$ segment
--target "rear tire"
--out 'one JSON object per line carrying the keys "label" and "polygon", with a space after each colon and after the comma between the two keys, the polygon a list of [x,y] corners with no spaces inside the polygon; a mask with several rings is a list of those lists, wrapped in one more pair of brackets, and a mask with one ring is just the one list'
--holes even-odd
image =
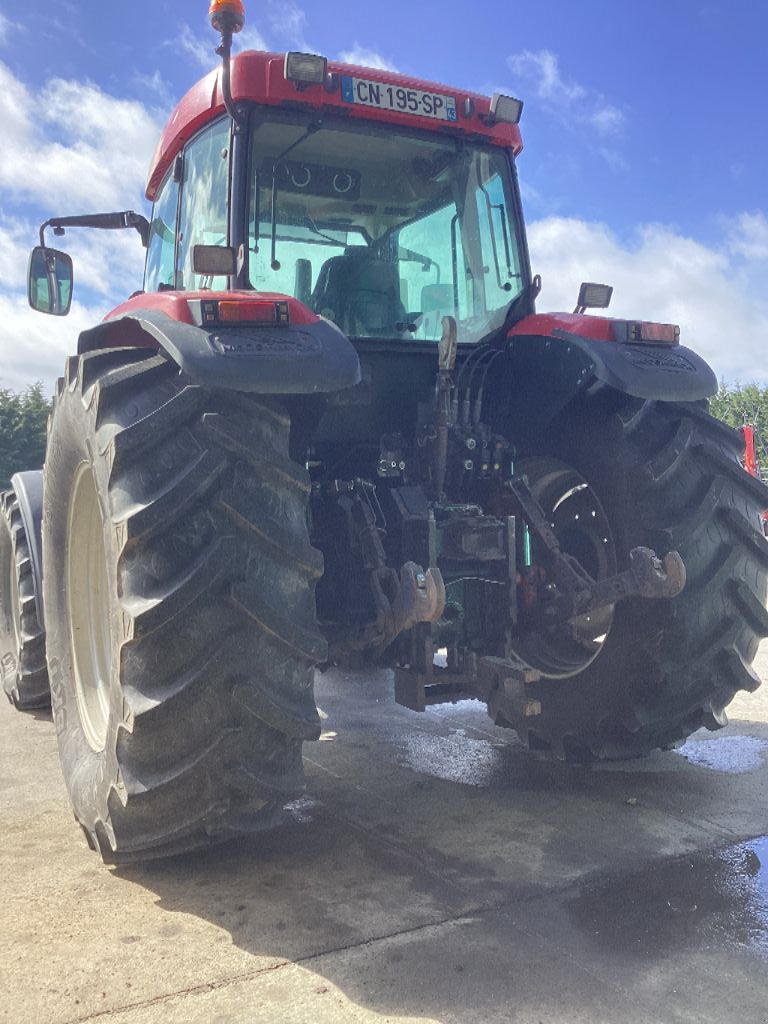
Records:
{"label": "rear tire", "polygon": [[50,701],[45,646],[45,633],[39,621],[35,588],[35,580],[26,533],[17,497],[12,489],[0,496],[0,675],[5,693],[17,709],[28,710],[49,707]]}
{"label": "rear tire", "polygon": [[[708,415],[704,406],[624,400],[618,409],[600,411],[584,404],[557,423],[541,456],[560,459],[581,473],[607,513],[620,571],[628,566],[629,549],[640,545],[654,548],[660,555],[677,548],[687,567],[685,590],[674,600],[630,599],[617,604],[606,638],[594,660],[566,678],[545,678],[529,689],[529,696],[542,702],[542,714],[534,719],[525,738],[532,748],[551,750],[558,756],[582,761],[639,756],[677,743],[702,726],[714,730],[728,723],[724,708],[739,690],[754,691],[761,683],[751,666],[761,638],[768,635],[768,543],[762,534],[761,513],[768,504],[768,488],[743,470],[738,459],[744,446],[740,434]],[[493,706],[499,724],[509,724],[502,707]]]}
{"label": "rear tire", "polygon": [[278,401],[207,390],[186,380],[174,364],[145,350],[116,349],[71,358],[53,413],[46,467],[43,540],[49,671],[61,760],[74,812],[90,843],[108,863],[167,856],[260,830],[278,821],[281,806],[303,791],[302,740],[317,738],[321,729],[313,695],[314,664],[325,657],[325,644],[315,623],[314,583],[322,571],[322,557],[309,543],[306,519],[309,477],[288,456],[290,420]]}

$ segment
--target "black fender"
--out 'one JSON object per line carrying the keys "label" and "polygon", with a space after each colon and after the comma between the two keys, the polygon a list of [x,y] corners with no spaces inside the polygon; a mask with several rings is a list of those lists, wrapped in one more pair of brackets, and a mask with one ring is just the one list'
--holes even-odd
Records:
{"label": "black fender", "polygon": [[647,400],[691,402],[707,398],[717,392],[718,382],[714,372],[701,356],[682,345],[642,344],[594,340],[562,330],[554,330],[552,337],[557,343],[575,347],[588,361],[587,373],[602,383],[631,396]]}
{"label": "black fender", "polygon": [[40,628],[45,630],[42,588],[42,547],[41,534],[43,503],[43,470],[19,472],[11,477],[11,485],[17,500],[29,551],[34,584],[35,607]]}
{"label": "black fender", "polygon": [[78,354],[113,345],[136,343],[143,335],[144,343],[155,343],[193,380],[207,387],[261,394],[314,394],[332,392],[352,387],[361,381],[361,373],[358,355],[348,338],[333,324],[322,318],[313,323],[278,326],[201,327],[179,321],[155,310],[140,309],[111,319],[79,334]]}
{"label": "black fender", "polygon": [[506,372],[489,383],[496,392],[488,404],[501,410],[498,429],[508,436],[533,439],[578,396],[615,392],[646,400],[673,402],[695,402],[711,396],[717,389],[717,378],[705,361],[690,349],[677,345],[628,344],[619,342],[596,340],[556,329],[550,334],[517,334],[509,337],[506,344],[508,362]]}

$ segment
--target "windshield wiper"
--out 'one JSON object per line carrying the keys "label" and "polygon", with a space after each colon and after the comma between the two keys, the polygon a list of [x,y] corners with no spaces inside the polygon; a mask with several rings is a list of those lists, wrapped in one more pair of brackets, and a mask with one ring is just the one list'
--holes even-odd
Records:
{"label": "windshield wiper", "polygon": [[277,168],[283,159],[322,127],[322,121],[319,120],[308,125],[304,133],[275,158],[272,167],[271,212],[271,269],[276,271],[281,269],[281,265],[276,256],[277,230],[277,210],[276,206],[277,198]]}

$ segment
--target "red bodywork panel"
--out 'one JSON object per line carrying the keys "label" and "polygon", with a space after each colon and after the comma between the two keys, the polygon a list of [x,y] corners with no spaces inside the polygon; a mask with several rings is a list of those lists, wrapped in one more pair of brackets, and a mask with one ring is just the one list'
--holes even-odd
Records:
{"label": "red bodywork panel", "polygon": [[223,300],[234,301],[241,299],[251,302],[256,298],[265,301],[278,301],[288,303],[290,324],[310,324],[318,322],[321,318],[295,298],[281,294],[266,292],[255,292],[251,290],[217,291],[207,291],[179,292],[172,291],[139,293],[117,307],[105,316],[105,322],[124,316],[136,315],[142,310],[152,310],[166,314],[170,318],[182,323],[195,324],[188,305],[189,300]]}
{"label": "red bodywork panel", "polygon": [[[329,62],[328,71],[337,79],[343,74],[404,88],[444,94],[456,99],[457,121],[447,121],[349,103],[342,98],[340,85],[332,93],[323,85],[314,85],[299,90],[294,82],[286,80],[284,74],[285,54],[245,52],[232,59],[231,88],[234,101],[250,101],[269,106],[343,113],[348,117],[431,131],[467,134],[481,137],[492,144],[511,149],[516,156],[523,149],[519,126],[507,124],[487,125],[490,102],[488,97],[386,71]],[[168,121],[152,161],[146,195],[152,202],[158,188],[172,162],[186,141],[210,121],[224,113],[225,109],[220,87],[220,70],[216,69],[196,84],[180,101]],[[465,115],[465,103],[471,101],[471,114]]]}
{"label": "red bodywork panel", "polygon": [[745,444],[744,467],[748,473],[754,477],[760,478],[757,460],[755,442],[755,430],[753,425],[746,425],[742,427]]}
{"label": "red bodywork panel", "polygon": [[[757,458],[757,453],[755,441],[755,427],[752,425],[744,425],[741,429],[744,438],[745,446],[743,461],[744,469],[752,476],[758,479],[762,479],[759,464]],[[762,513],[763,529],[764,533],[768,538],[768,509]]]}
{"label": "red bodywork panel", "polygon": [[554,331],[559,330],[593,340],[610,342],[614,342],[613,326],[614,320],[610,318],[581,314],[555,313],[531,314],[514,325],[509,332],[509,336],[536,336],[551,337]]}
{"label": "red bodywork panel", "polygon": [[[194,323],[187,300],[202,300],[219,299],[236,300],[240,298],[251,302],[257,294],[260,300],[288,302],[290,322],[294,324],[309,324],[317,322],[320,317],[295,298],[283,294],[245,290],[233,291],[205,291],[183,292],[171,291],[139,293],[112,310],[105,318],[105,322],[121,317],[139,313],[142,309],[158,311],[177,321],[190,324]],[[551,337],[556,329],[588,339],[613,343],[612,319],[581,314],[555,313],[531,314],[518,322],[508,331],[508,336],[532,336]]]}

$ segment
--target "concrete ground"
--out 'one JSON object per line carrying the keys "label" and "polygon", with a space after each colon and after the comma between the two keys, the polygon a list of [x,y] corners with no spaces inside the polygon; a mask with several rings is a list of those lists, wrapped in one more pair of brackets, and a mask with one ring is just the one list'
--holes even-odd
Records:
{"label": "concrete ground", "polygon": [[[144,867],[108,871],[86,847],[68,809],[50,717],[22,715],[0,705],[0,804],[4,838],[0,860],[0,1021],[17,1024],[103,1021],[107,1024],[230,1024],[354,1022],[508,1022],[560,1024],[611,1022],[764,1022],[768,1016],[768,694],[744,695],[730,707],[731,724],[719,734],[699,733],[679,751],[657,754],[645,761],[591,769],[548,763],[525,753],[512,735],[493,728],[478,705],[444,706],[419,716],[393,705],[391,675],[337,675],[319,679],[318,698],[326,717],[323,740],[307,748],[308,796],[292,806],[286,827],[265,839]],[[764,646],[757,669],[768,679],[768,646]]]}

